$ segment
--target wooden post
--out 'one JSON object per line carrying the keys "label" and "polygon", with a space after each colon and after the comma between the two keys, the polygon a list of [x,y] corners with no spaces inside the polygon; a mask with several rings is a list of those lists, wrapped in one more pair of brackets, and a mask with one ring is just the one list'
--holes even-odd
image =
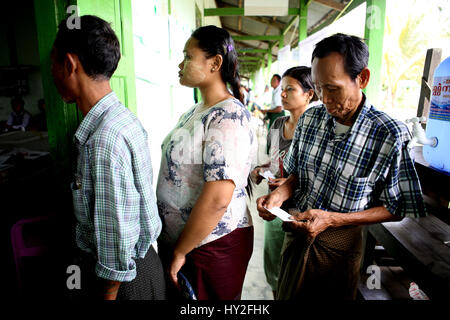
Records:
{"label": "wooden post", "polygon": [[435,70],[441,61],[442,49],[438,48],[434,48],[432,49],[428,49],[425,61],[424,70],[421,82],[421,90],[420,95],[417,112],[418,117],[424,116],[428,118],[430,105],[431,89],[433,79],[433,75]]}

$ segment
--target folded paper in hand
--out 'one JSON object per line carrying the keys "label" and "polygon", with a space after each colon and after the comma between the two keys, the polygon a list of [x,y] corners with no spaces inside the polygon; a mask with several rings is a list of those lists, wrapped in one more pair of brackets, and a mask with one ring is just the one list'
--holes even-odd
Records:
{"label": "folded paper in hand", "polygon": [[279,207],[274,207],[270,209],[266,208],[265,209],[267,210],[271,213],[278,217],[283,221],[287,222],[291,222],[294,221],[288,218],[292,216],[287,212],[283,210]]}
{"label": "folded paper in hand", "polygon": [[266,179],[269,180],[269,178],[272,179],[276,179],[274,175],[273,175],[271,171],[268,170],[262,173],[260,173],[262,172],[258,173]]}

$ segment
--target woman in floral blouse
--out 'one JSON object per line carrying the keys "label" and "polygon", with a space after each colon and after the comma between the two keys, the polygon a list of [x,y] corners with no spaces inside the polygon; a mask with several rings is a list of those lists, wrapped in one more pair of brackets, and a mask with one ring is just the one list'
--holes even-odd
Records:
{"label": "woman in floral blouse", "polygon": [[[184,50],[184,59],[179,66],[180,83],[185,86],[199,88],[203,101],[195,105],[182,115],[176,127],[171,131],[162,144],[162,158],[157,189],[158,208],[163,224],[163,230],[158,240],[159,252],[168,271],[170,280],[178,287],[178,272],[181,271],[191,283],[198,299],[239,299],[247,267],[253,248],[253,228],[250,214],[247,207],[245,190],[253,156],[256,152],[256,137],[250,125],[250,112],[242,105],[239,91],[240,85],[237,56],[233,41],[226,30],[213,26],[207,26],[197,29],[187,41]],[[233,96],[227,88],[227,83],[232,88]]]}

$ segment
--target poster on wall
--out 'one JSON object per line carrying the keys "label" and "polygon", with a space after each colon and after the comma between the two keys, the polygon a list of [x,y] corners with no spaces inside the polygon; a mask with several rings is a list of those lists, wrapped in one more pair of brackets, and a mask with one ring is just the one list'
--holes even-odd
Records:
{"label": "poster on wall", "polygon": [[169,81],[172,84],[178,84],[178,74],[179,70],[178,65],[183,61],[184,57],[184,46],[187,40],[191,35],[192,31],[190,26],[186,23],[182,23],[176,18],[170,15],[169,20],[169,39],[170,61],[169,68],[165,71],[170,74]]}
{"label": "poster on wall", "polygon": [[293,66],[291,49],[290,45],[286,45],[278,51],[278,69],[277,74],[282,75],[286,70],[292,66]]}
{"label": "poster on wall", "polygon": [[[133,25],[134,41],[135,69],[136,77],[155,84],[167,83],[167,74],[166,67],[168,60],[169,49],[168,37],[168,16],[163,5],[159,1],[153,0],[133,0]],[[158,30],[158,32],[147,32],[150,30]]]}

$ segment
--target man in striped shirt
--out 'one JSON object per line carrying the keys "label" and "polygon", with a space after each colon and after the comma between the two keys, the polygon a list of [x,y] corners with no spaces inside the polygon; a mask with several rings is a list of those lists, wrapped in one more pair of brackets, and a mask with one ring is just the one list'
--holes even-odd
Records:
{"label": "man in striped shirt", "polygon": [[161,224],[152,187],[152,169],[146,133],[136,116],[124,107],[110,87],[109,80],[116,69],[120,58],[120,48],[118,39],[108,23],[95,16],[80,16],[81,29],[69,29],[65,20],[61,22],[51,55],[52,63],[52,73],[58,90],[64,101],[77,104],[84,117],[73,139],[78,151],[77,168],[72,186],[74,210],[77,221],[76,230],[76,243],[81,250],[82,262],[86,269],[82,270],[82,289],[86,289],[87,297],[102,298],[107,300],[124,299],[165,299],[165,287],[162,265],[152,245],[161,232]]}
{"label": "man in striped shirt", "polygon": [[321,41],[317,44],[312,56],[312,75],[316,91],[323,104],[308,109],[299,120],[290,149],[284,160],[284,168],[290,175],[286,182],[270,194],[257,199],[257,206],[261,217],[270,221],[275,217],[264,208],[278,207],[294,194],[299,196],[295,199],[298,211],[293,212],[292,222],[284,223],[283,228],[287,231],[282,256],[277,299],[355,299],[362,251],[361,225],[397,220],[407,215],[416,216],[426,215],[419,181],[410,152],[407,147],[411,135],[405,125],[373,107],[362,92],[369,82],[370,72],[367,66],[369,55],[367,45],[358,38],[341,34],[337,34]]}

